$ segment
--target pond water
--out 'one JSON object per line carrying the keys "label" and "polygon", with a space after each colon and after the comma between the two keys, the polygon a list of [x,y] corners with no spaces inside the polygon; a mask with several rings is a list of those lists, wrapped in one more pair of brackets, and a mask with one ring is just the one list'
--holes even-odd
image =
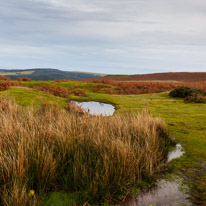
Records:
{"label": "pond water", "polygon": [[[188,194],[186,192],[188,188],[182,184],[182,180],[179,178],[177,176],[175,180],[171,180],[161,179],[157,182],[156,186],[145,192],[141,192],[136,198],[129,198],[121,205],[124,206],[167,206],[192,205],[189,200],[188,198]],[[168,154],[168,162],[172,161],[174,159],[181,157],[184,153],[184,152],[181,145],[177,143],[176,147],[171,150]]]}
{"label": "pond water", "polygon": [[93,101],[85,102],[71,101],[77,104],[77,106],[81,106],[84,110],[89,112],[90,114],[94,115],[111,116],[113,115],[115,111],[115,107],[113,105],[104,103],[97,102]]}
{"label": "pond water", "polygon": [[168,158],[167,161],[169,162],[173,160],[174,159],[181,157],[184,153],[182,146],[180,144],[176,144],[176,147],[170,150],[168,154]]}
{"label": "pond water", "polygon": [[176,179],[175,181],[171,181],[163,179],[159,181],[158,181],[157,185],[153,188],[147,192],[143,193],[142,193],[136,198],[129,200],[122,205],[125,206],[174,206],[187,205],[187,206],[191,205],[191,204],[188,199],[188,195],[183,191],[187,188],[183,188],[181,179]]}

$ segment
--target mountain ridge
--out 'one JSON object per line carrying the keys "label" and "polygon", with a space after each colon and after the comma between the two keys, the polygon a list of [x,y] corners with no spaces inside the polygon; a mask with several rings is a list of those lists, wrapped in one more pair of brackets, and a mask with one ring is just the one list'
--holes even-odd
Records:
{"label": "mountain ridge", "polygon": [[105,76],[104,74],[92,73],[88,72],[70,71],[63,71],[58,69],[48,68],[35,68],[31,69],[0,69],[0,75],[2,75],[11,78],[12,80],[16,80],[19,78],[23,77],[27,77],[33,80],[57,80],[61,79],[72,80],[76,80],[85,79],[96,78],[100,77]]}

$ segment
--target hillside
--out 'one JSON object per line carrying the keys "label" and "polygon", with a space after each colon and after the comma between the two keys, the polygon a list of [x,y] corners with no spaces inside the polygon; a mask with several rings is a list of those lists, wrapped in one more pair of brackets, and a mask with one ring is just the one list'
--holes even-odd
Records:
{"label": "hillside", "polygon": [[146,74],[138,75],[140,74],[134,75],[109,75],[103,78],[107,78],[112,80],[121,81],[191,81],[197,82],[195,81],[206,81],[206,72],[175,72],[173,73],[160,73]]}
{"label": "hillside", "polygon": [[103,74],[90,73],[84,72],[79,72],[63,71],[56,69],[49,69],[51,68],[46,69],[42,68],[43,69],[39,68],[38,69],[34,69],[18,70],[12,70],[0,69],[0,75],[3,75],[8,77],[12,79],[13,80],[15,80],[21,77],[27,77],[33,80],[56,80],[61,79],[72,80],[87,79],[92,78],[96,78],[104,76]]}

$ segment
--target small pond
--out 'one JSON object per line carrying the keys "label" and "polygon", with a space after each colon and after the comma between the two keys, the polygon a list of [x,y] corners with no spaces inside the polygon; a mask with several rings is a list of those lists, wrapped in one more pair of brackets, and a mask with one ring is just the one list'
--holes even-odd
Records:
{"label": "small pond", "polygon": [[77,104],[77,106],[81,106],[84,110],[89,112],[90,114],[94,115],[111,116],[113,115],[115,111],[115,107],[113,105],[104,103],[97,102],[93,101],[85,102],[71,101]]}

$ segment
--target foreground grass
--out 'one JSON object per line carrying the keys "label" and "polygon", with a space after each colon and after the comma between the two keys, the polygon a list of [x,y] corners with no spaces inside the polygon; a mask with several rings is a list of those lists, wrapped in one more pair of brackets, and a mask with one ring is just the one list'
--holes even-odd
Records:
{"label": "foreground grass", "polygon": [[98,203],[117,200],[120,195],[128,193],[132,186],[143,181],[147,181],[157,173],[161,171],[162,167],[167,155],[168,147],[171,142],[168,133],[166,124],[159,118],[153,118],[149,113],[116,115],[108,118],[85,115],[81,116],[49,105],[43,105],[38,108],[30,107],[22,108],[7,98],[0,98],[0,105],[0,197],[1,205],[18,206],[37,205],[38,203],[35,193],[40,196],[46,192],[59,190],[60,188],[69,193],[74,193],[78,194],[78,203]]}

